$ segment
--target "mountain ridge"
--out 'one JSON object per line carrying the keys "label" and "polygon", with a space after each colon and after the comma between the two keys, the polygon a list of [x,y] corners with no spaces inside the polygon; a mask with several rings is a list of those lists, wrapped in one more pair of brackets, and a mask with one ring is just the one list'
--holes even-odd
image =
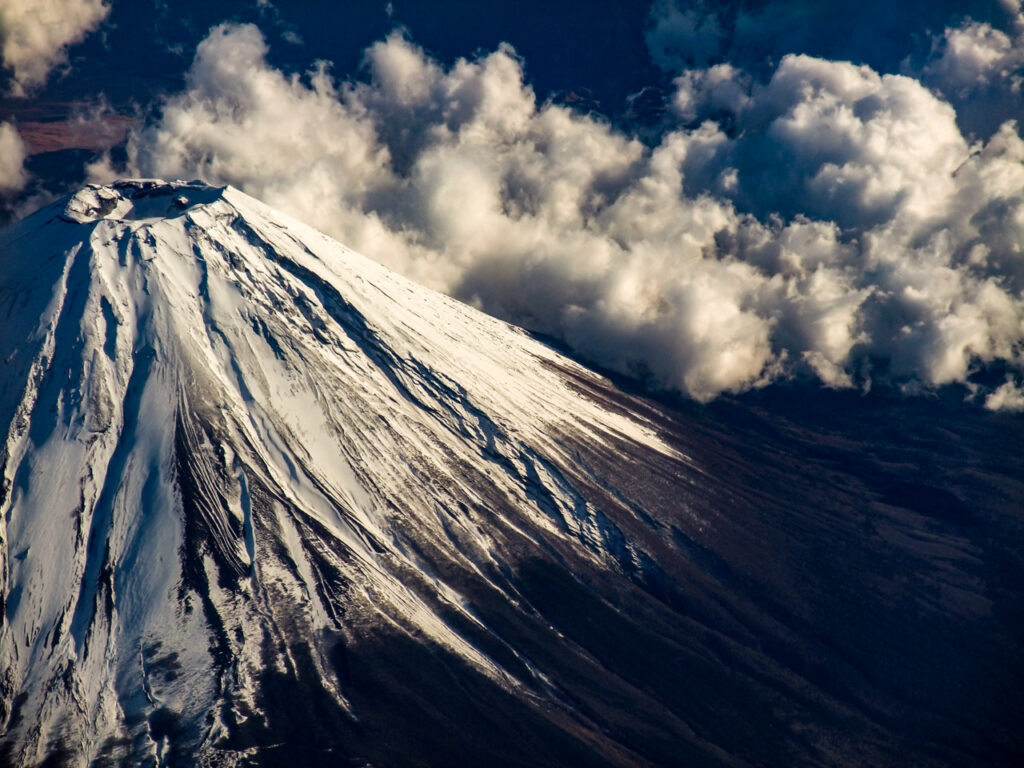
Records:
{"label": "mountain ridge", "polygon": [[[315,763],[410,765],[739,765],[783,762],[898,764],[909,749],[922,765],[945,765],[974,754],[1009,763],[1016,749],[1005,712],[990,701],[968,716],[962,706],[1008,694],[1021,672],[1012,650],[1020,626],[993,613],[1020,597],[1019,582],[999,598],[992,587],[1019,539],[1006,514],[1022,482],[981,461],[976,487],[927,493],[918,479],[872,488],[840,466],[807,478],[801,456],[730,443],[729,431],[638,399],[517,329],[414,284],[230,187],[136,179],[86,188],[0,234],[0,316],[8,327],[0,401],[4,624],[0,646],[4,763],[265,765]],[[985,644],[944,682],[928,672],[967,640]],[[944,492],[958,499],[946,517],[929,515]],[[967,692],[938,706],[927,699],[958,687]],[[914,647],[935,632],[948,639],[925,651]],[[875,660],[888,633],[894,660]],[[999,660],[1008,671],[1003,682],[986,677]],[[992,542],[996,531],[1011,532],[1002,548]]]}

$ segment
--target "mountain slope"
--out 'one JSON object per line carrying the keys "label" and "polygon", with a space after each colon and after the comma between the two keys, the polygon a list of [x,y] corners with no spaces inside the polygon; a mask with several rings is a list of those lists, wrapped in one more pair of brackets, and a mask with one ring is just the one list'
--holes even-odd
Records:
{"label": "mountain slope", "polygon": [[[983,455],[953,490],[942,485],[942,461],[923,446],[915,467],[898,465],[914,452],[868,458],[847,434],[825,443],[792,430],[767,440],[739,416],[725,422],[679,412],[633,397],[521,331],[411,283],[235,190],[180,183],[136,181],[85,189],[0,234],[0,411],[4,621],[0,652],[4,761],[12,764],[291,765],[785,765],[1009,763],[1022,755],[1010,712],[1022,699],[1020,597],[1020,523],[1013,511],[1024,490],[1013,468]],[[1004,440],[1003,458],[1022,447],[1006,417],[971,440]],[[931,460],[941,479],[914,475]]]}

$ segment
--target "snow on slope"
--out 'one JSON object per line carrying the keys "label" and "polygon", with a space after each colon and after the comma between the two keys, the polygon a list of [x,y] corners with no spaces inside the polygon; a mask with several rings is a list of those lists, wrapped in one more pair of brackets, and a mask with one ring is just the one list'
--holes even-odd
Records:
{"label": "snow on slope", "polygon": [[[19,224],[3,244],[0,313],[7,318],[0,424],[10,424],[3,445],[4,576],[8,606],[0,662],[5,693],[27,693],[18,730],[29,759],[41,759],[56,739],[91,760],[106,740],[124,736],[133,709],[165,707],[200,722],[226,692],[244,699],[263,660],[256,642],[264,618],[254,593],[276,594],[301,608],[291,620],[310,636],[338,624],[336,592],[374,617],[446,647],[506,687],[520,681],[456,633],[398,574],[423,568],[407,541],[432,542],[470,570],[506,567],[492,540],[498,524],[535,543],[538,530],[578,541],[591,558],[615,566],[606,538],[616,535],[573,490],[557,466],[573,464],[556,436],[571,432],[588,442],[634,441],[679,460],[646,423],[603,409],[566,385],[559,367],[581,369],[513,327],[417,286],[235,190],[193,184],[136,181],[89,188]],[[146,673],[147,647],[174,653],[183,673],[157,689]],[[313,528],[340,553],[342,584],[327,582],[308,538]],[[457,589],[428,573],[422,576],[446,607],[479,625]],[[210,645],[233,664],[231,673],[211,674]],[[201,744],[214,740],[224,724],[204,722]],[[180,513],[183,504],[197,508],[195,518]]]}

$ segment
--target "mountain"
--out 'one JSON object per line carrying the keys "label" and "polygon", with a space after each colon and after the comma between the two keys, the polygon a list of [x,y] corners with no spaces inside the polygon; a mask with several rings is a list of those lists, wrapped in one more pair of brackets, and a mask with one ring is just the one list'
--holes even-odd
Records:
{"label": "mountain", "polygon": [[0,765],[514,766],[1011,765],[1024,759],[1019,717],[1024,710],[1024,436],[1020,418],[947,401],[778,389],[706,406],[652,400],[578,364],[529,334],[416,285],[230,187],[139,179],[83,189],[0,233],[0,488],[3,625],[0,641]]}

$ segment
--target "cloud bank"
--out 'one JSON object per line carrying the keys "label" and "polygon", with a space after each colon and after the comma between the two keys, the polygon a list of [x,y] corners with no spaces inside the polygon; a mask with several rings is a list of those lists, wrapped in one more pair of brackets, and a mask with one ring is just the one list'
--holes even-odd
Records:
{"label": "cloud bank", "polygon": [[[764,76],[727,63],[686,69],[675,80],[671,120],[653,147],[562,105],[537,102],[510,47],[444,68],[398,32],[366,51],[366,79],[338,83],[323,64],[304,76],[284,74],[267,64],[265,40],[256,26],[221,25],[199,45],[184,91],[167,99],[159,115],[129,137],[127,169],[100,162],[91,171],[98,180],[121,173],[227,182],[289,212],[393,268],[499,316],[554,336],[598,364],[704,400],[790,377],[810,377],[832,387],[868,387],[881,382],[913,391],[954,382],[968,383],[981,368],[1001,368],[1010,376],[997,390],[978,390],[992,409],[1024,406],[1019,384],[1024,367],[1024,141],[1015,122],[1005,121],[983,142],[964,136],[953,105],[918,79],[805,55],[786,55]],[[709,20],[686,21],[699,31]],[[941,75],[943,48],[932,76]]]}
{"label": "cloud bank", "polygon": [[15,96],[23,96],[33,89],[43,84],[51,71],[66,61],[66,51],[69,46],[80,41],[106,17],[111,7],[102,0],[5,0],[0,6],[0,51],[4,67],[11,72],[10,93]]}

